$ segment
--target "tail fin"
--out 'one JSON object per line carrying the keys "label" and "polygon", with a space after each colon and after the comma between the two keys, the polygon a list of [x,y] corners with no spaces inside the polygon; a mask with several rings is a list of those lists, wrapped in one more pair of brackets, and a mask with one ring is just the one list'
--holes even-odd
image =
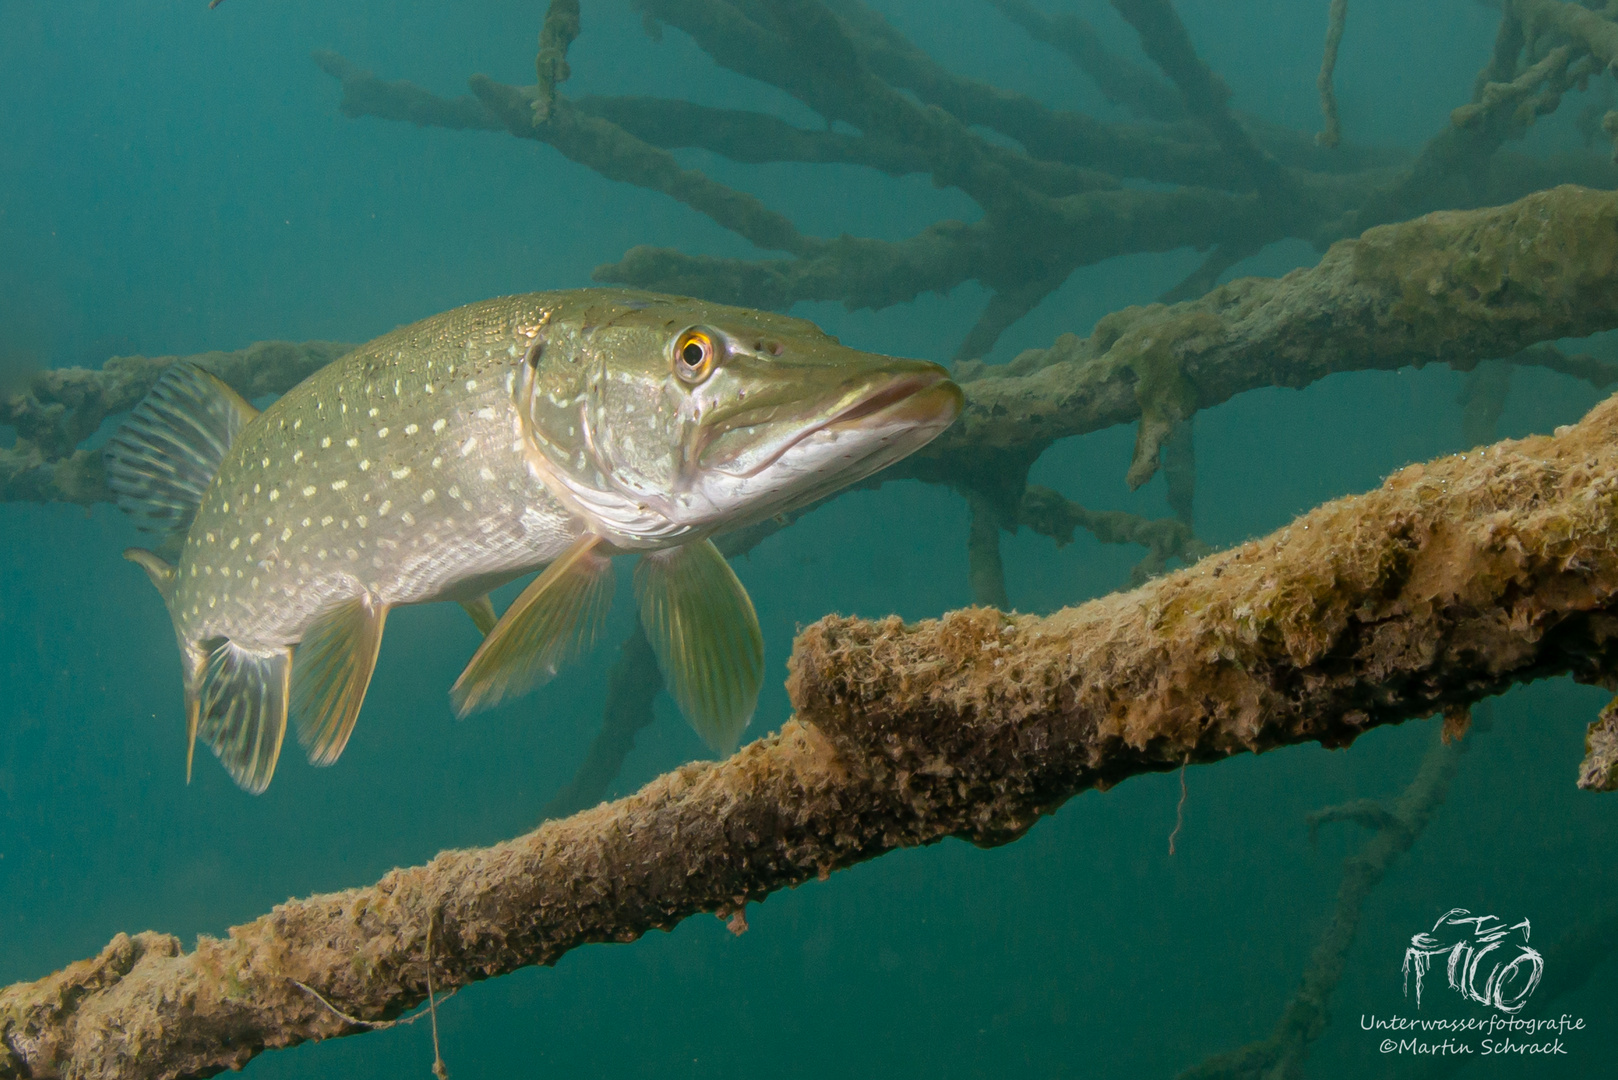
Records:
{"label": "tail fin", "polygon": [[257,412],[232,389],[191,361],[173,364],[110,441],[104,453],[107,480],[120,506],[147,530],[164,535],[159,551],[176,551],[189,529],[205,492],[220,467],[232,441]]}

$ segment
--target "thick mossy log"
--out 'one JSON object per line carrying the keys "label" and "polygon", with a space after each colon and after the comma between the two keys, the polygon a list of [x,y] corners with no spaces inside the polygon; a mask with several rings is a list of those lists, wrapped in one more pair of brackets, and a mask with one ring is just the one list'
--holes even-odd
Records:
{"label": "thick mossy log", "polygon": [[916,624],[826,617],[795,643],[790,687],[797,718],[723,762],[693,764],[657,779],[637,793],[487,849],[446,852],[425,866],[394,871],[373,886],[289,903],[188,953],[169,935],[120,936],[100,955],[43,980],[0,990],[0,1077],[179,1077],[238,1067],[262,1050],[366,1030],[425,1000],[429,978],[441,990],[557,959],[580,944],[632,940],[698,912],[726,910],[893,850],[956,836],[984,845],[1009,842],[1076,793],[1138,775],[1306,741],[1341,747],[1374,726],[1463,708],[1512,684],[1565,673],[1604,682],[1618,660],[1618,405],[1610,399],[1575,427],[1403,469],[1373,493],[1328,503],[1282,530],[1139,588],[1041,618],[975,608]]}

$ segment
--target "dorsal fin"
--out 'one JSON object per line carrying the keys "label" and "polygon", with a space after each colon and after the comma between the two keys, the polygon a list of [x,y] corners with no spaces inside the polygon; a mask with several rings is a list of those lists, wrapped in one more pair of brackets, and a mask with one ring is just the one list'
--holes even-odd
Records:
{"label": "dorsal fin", "polygon": [[220,380],[191,361],[172,364],[104,450],[107,481],[119,504],[146,530],[165,535],[165,542],[160,548],[171,548],[187,534],[206,490],[219,469],[233,439],[258,412]]}

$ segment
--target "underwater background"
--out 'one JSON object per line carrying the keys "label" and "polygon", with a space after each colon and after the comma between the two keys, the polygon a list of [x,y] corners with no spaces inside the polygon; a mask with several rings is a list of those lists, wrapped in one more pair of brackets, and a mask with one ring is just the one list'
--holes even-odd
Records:
{"label": "underwater background", "polygon": [[[318,48],[453,97],[472,71],[527,84],[544,5],[514,0],[229,0],[211,12],[202,0],[0,0],[0,387],[39,367],[98,366],[110,356],[236,349],[262,339],[358,341],[484,296],[591,284],[591,271],[639,243],[756,258],[751,246],[666,195],[607,180],[537,142],[342,116],[338,85],[309,59]],[[1169,856],[1180,778],[1149,776],[1078,797],[1015,844],[985,851],[955,840],[891,855],[749,906],[745,936],[703,916],[628,946],[598,946],[461,992],[439,1010],[444,1057],[454,1076],[1170,1076],[1273,1029],[1331,918],[1344,862],[1365,840],[1352,824],[1325,825],[1311,843],[1310,812],[1403,789],[1437,730],[1436,720],[1371,731],[1345,752],[1303,746],[1189,770],[1183,828]],[[526,832],[577,767],[598,728],[607,667],[633,616],[621,603],[593,655],[532,696],[463,722],[453,719],[446,692],[477,643],[477,630],[453,604],[396,611],[360,723],[339,765],[317,771],[290,747],[267,794],[245,796],[206,754],[186,786],[179,667],[167,613],[142,573],[117,557],[139,534],[113,506],[0,503],[0,984],[37,977],[96,951],[118,930],[220,934],[288,897],[370,883],[390,868]],[[1558,678],[1509,692],[1473,732],[1450,792],[1425,832],[1369,897],[1308,1076],[1416,1075],[1424,1064],[1381,1055],[1359,1017],[1411,1011],[1399,970],[1409,938],[1455,906],[1531,923],[1539,945],[1598,915],[1618,888],[1614,805],[1573,787],[1584,731],[1608,695]],[[1307,388],[1252,391],[1196,416],[1196,535],[1218,548],[1267,532],[1324,499],[1367,489],[1404,464],[1463,449],[1460,372],[1438,366],[1334,375]],[[758,606],[770,674],[750,738],[786,719],[785,664],[795,629],[829,612],[922,619],[969,603],[966,504],[946,488],[906,481],[845,495],[761,543],[735,566]],[[1500,17],[1477,0],[1354,0],[1336,73],[1345,139],[1414,151],[1467,99]],[[1313,132],[1326,0],[1182,0],[1176,5],[1203,59],[1231,85],[1235,108]],[[738,164],[701,150],[677,150],[680,162],[763,198],[809,234],[903,238],[940,219],[980,214],[960,192],[851,165]],[[772,113],[809,128],[820,120],[786,94],[722,69],[676,28],[652,40],[628,0],[585,0],[566,94],[649,94]],[[980,0],[875,0],[871,5],[949,69],[1104,119],[1126,118],[1077,69]],[[995,364],[1169,290],[1203,259],[1188,247],[1086,266],[1002,336],[987,360]],[[1143,549],[1080,537],[1063,548],[1027,532],[1001,538],[1010,601],[1018,611],[1046,612],[1124,587]],[[855,347],[947,362],[989,295],[969,283],[876,312],[808,302],[792,308]],[[1129,492],[1132,425],[1063,441],[1042,456],[1030,478],[1094,508],[1168,517],[1163,477]],[[1461,1075],[1606,1076],[1618,1027],[1618,968],[1609,949],[1586,980],[1545,1008],[1587,1020],[1563,1059],[1472,1062]],[[247,1072],[267,1078],[425,1075],[432,1057],[426,1024],[262,1055]],[[1496,435],[1511,438],[1574,421],[1603,396],[1587,383],[1540,369],[1516,368]],[[663,696],[609,796],[708,752]],[[1082,12],[1116,52],[1148,65],[1129,26],[1097,0],[1043,0],[1042,8]],[[1572,100],[1513,148],[1540,156],[1586,149]],[[1275,275],[1319,259],[1309,243],[1272,244],[1222,276]]]}

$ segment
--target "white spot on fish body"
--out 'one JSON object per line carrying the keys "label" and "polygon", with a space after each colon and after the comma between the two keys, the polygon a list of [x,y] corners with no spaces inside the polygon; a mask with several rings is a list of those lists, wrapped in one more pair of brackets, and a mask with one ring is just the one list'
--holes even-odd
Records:
{"label": "white spot on fish body", "polygon": [[347,480],[339,480],[332,482],[331,487],[332,491],[340,491],[346,489],[348,482]]}
{"label": "white spot on fish body", "polygon": [[477,441],[476,437],[469,437],[460,447],[460,452],[461,456],[465,457],[470,455],[477,445]]}
{"label": "white spot on fish body", "polygon": [[329,515],[322,517],[320,523],[322,527],[328,526],[333,522],[334,518]]}
{"label": "white spot on fish body", "polygon": [[431,395],[435,393],[435,386],[430,382],[424,384],[423,389],[425,394]]}
{"label": "white spot on fish body", "polygon": [[452,485],[448,490],[448,495],[452,498],[457,499],[462,495],[458,486]]}
{"label": "white spot on fish body", "polygon": [[229,545],[229,550],[235,550],[239,547],[241,540],[239,536],[232,539]]}
{"label": "white spot on fish body", "polygon": [[379,414],[379,409],[375,407],[371,407],[368,411],[367,416],[370,418],[376,418]]}
{"label": "white spot on fish body", "polygon": [[359,463],[358,467],[359,467],[361,471],[368,471],[371,465],[370,459],[362,459]]}
{"label": "white spot on fish body", "polygon": [[[469,379],[465,381],[465,389],[469,391],[476,391],[478,383],[476,379]],[[515,352],[515,347],[510,351]]]}
{"label": "white spot on fish body", "polygon": [[440,418],[435,420],[432,426],[433,433],[437,434],[442,432],[447,425],[446,419]]}
{"label": "white spot on fish body", "polygon": [[476,414],[478,418],[486,420],[493,420],[495,417],[495,412],[493,408],[485,406],[478,409]]}
{"label": "white spot on fish body", "polygon": [[433,502],[436,497],[436,492],[432,489],[428,488],[422,493],[421,500],[424,504],[429,504]]}
{"label": "white spot on fish body", "polygon": [[391,477],[396,480],[401,480],[410,476],[412,469],[408,466],[403,466],[397,469],[391,470]]}
{"label": "white spot on fish body", "polygon": [[329,448],[331,445],[331,438],[328,436],[324,436],[321,440],[320,444],[322,448]]}
{"label": "white spot on fish body", "polygon": [[303,527],[307,528],[310,527],[312,519],[308,517],[303,518],[301,523]]}
{"label": "white spot on fish body", "polygon": [[410,423],[403,428],[405,435],[415,435],[419,430],[418,425],[414,423]]}
{"label": "white spot on fish body", "polygon": [[361,529],[368,527],[368,519],[365,515],[358,515],[355,520],[358,525]]}
{"label": "white spot on fish body", "polygon": [[270,460],[267,456],[262,459],[262,467],[268,468],[270,464]]}
{"label": "white spot on fish body", "polygon": [[385,438],[388,436],[390,429],[385,426],[378,429],[377,434],[379,438]]}
{"label": "white spot on fish body", "polygon": [[391,500],[384,500],[378,510],[379,516],[385,516],[390,510],[392,506]]}
{"label": "white spot on fish body", "polygon": [[479,474],[481,479],[491,482],[495,480],[495,475],[487,466],[480,468]]}
{"label": "white spot on fish body", "polygon": [[293,531],[289,526],[282,531],[280,538],[283,542],[289,540],[293,534]]}
{"label": "white spot on fish body", "polygon": [[442,457],[436,456],[431,459],[430,466],[436,469],[442,464]]}
{"label": "white spot on fish body", "polygon": [[251,545],[256,545],[262,536],[262,532],[255,532],[248,538],[248,543]]}
{"label": "white spot on fish body", "polygon": [[345,445],[350,448],[354,448],[358,446],[359,440],[355,437],[351,437],[345,440]]}
{"label": "white spot on fish body", "polygon": [[294,452],[292,459],[294,464],[301,462],[304,453],[301,449]]}
{"label": "white spot on fish body", "polygon": [[401,520],[407,525],[415,525],[415,520],[413,516],[410,512],[406,511],[401,514]]}
{"label": "white spot on fish body", "polygon": [[317,489],[314,485],[307,485],[302,490],[302,494],[306,497],[312,496],[316,493]]}

